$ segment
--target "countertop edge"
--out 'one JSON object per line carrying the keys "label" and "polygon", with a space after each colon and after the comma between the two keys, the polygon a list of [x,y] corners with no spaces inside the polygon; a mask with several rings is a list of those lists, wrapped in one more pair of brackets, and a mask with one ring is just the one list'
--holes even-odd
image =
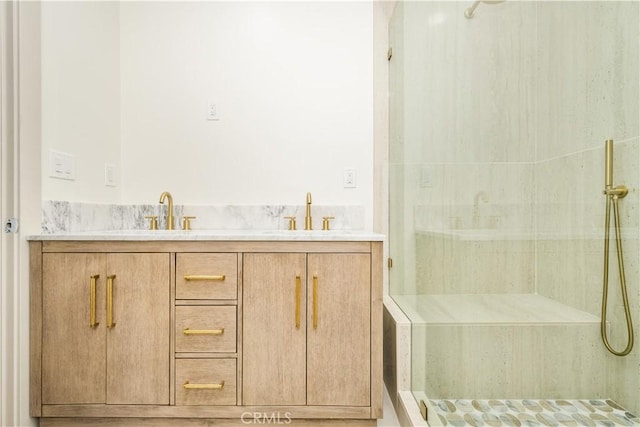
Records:
{"label": "countertop edge", "polygon": [[243,231],[179,231],[159,231],[133,230],[131,231],[114,231],[76,232],[32,235],[25,237],[29,241],[146,241],[264,241],[377,241],[383,242],[386,238],[383,234],[363,231]]}

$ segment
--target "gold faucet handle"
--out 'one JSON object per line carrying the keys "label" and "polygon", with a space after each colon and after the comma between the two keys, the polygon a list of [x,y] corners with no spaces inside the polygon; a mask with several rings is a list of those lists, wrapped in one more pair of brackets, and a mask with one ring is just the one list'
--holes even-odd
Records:
{"label": "gold faucet handle", "polygon": [[288,216],[284,218],[289,220],[289,230],[296,230],[296,217],[294,216]]}
{"label": "gold faucet handle", "polygon": [[183,216],[182,227],[183,230],[191,230],[191,220],[196,219],[196,217],[194,216]]}
{"label": "gold faucet handle", "polygon": [[326,216],[324,217],[323,218],[323,225],[322,229],[325,231],[331,230],[330,229],[330,220],[335,219],[335,217],[331,216]]}
{"label": "gold faucet handle", "polygon": [[145,218],[150,220],[149,226],[149,230],[158,230],[158,216],[145,216]]}

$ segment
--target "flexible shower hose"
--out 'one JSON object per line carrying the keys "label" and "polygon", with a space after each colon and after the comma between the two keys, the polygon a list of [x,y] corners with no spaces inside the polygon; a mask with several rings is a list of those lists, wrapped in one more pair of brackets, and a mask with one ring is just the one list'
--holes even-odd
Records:
{"label": "flexible shower hose", "polygon": [[[604,272],[601,323],[601,334],[603,342],[608,351],[617,356],[627,356],[631,351],[634,344],[634,338],[632,320],[629,306],[626,282],[625,277],[619,214],[618,203],[619,199],[617,195],[607,195],[605,222],[604,255]],[[628,336],[627,347],[621,351],[616,351],[608,341],[606,327],[607,310],[608,288],[609,256],[610,212],[612,204],[613,205],[615,234],[618,265],[621,289],[626,320]]]}

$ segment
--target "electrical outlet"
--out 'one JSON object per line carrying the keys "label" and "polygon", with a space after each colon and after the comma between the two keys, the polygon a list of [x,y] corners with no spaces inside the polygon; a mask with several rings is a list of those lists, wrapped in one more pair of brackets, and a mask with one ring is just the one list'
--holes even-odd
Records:
{"label": "electrical outlet", "polygon": [[219,120],[218,113],[218,109],[216,103],[213,101],[209,101],[207,105],[207,120]]}
{"label": "electrical outlet", "polygon": [[108,187],[115,187],[117,186],[116,175],[116,166],[112,164],[105,164],[105,172],[104,185]]}
{"label": "electrical outlet", "polygon": [[357,184],[356,177],[356,170],[354,169],[344,169],[343,178],[343,187],[346,188],[356,188]]}

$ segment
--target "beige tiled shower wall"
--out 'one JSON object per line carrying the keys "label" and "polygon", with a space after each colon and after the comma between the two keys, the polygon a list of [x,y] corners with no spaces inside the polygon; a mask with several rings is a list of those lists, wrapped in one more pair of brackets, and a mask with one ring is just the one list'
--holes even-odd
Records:
{"label": "beige tiled shower wall", "polygon": [[[607,374],[602,368],[600,356],[597,351],[598,328],[588,324],[572,325],[473,325],[462,325],[413,325],[412,334],[413,355],[412,362],[413,389],[426,391],[427,396],[435,398],[505,398],[545,398],[561,396],[572,396],[576,398],[608,398],[610,389],[596,385],[606,382]],[[560,353],[558,349],[563,348],[567,342],[573,342],[577,345]],[[464,343],[465,350],[461,351],[460,343]]]}
{"label": "beige tiled shower wall", "polygon": [[531,239],[497,240],[490,238],[485,240],[465,239],[457,236],[416,233],[416,258],[429,261],[416,265],[416,276],[418,293],[445,294],[496,293],[532,293],[534,280],[534,243]]}
{"label": "beige tiled shower wall", "polygon": [[[536,205],[537,251],[536,288],[538,293],[599,316],[602,292],[605,198],[602,192],[604,185],[604,139],[614,138],[614,185],[623,184],[629,188],[630,194],[620,202],[627,284],[635,329],[635,341],[639,341],[640,322],[639,219],[640,164],[639,95],[640,11],[638,2],[541,2],[537,8],[538,68],[537,86]],[[637,348],[625,358],[609,355],[600,344],[594,351],[602,353],[606,366],[592,368],[607,371],[608,389],[613,397],[635,412],[640,410],[640,381],[637,368],[640,362],[640,352]],[[614,348],[623,349],[626,343],[626,329],[621,302],[615,248],[611,245],[609,308],[610,336]]]}

